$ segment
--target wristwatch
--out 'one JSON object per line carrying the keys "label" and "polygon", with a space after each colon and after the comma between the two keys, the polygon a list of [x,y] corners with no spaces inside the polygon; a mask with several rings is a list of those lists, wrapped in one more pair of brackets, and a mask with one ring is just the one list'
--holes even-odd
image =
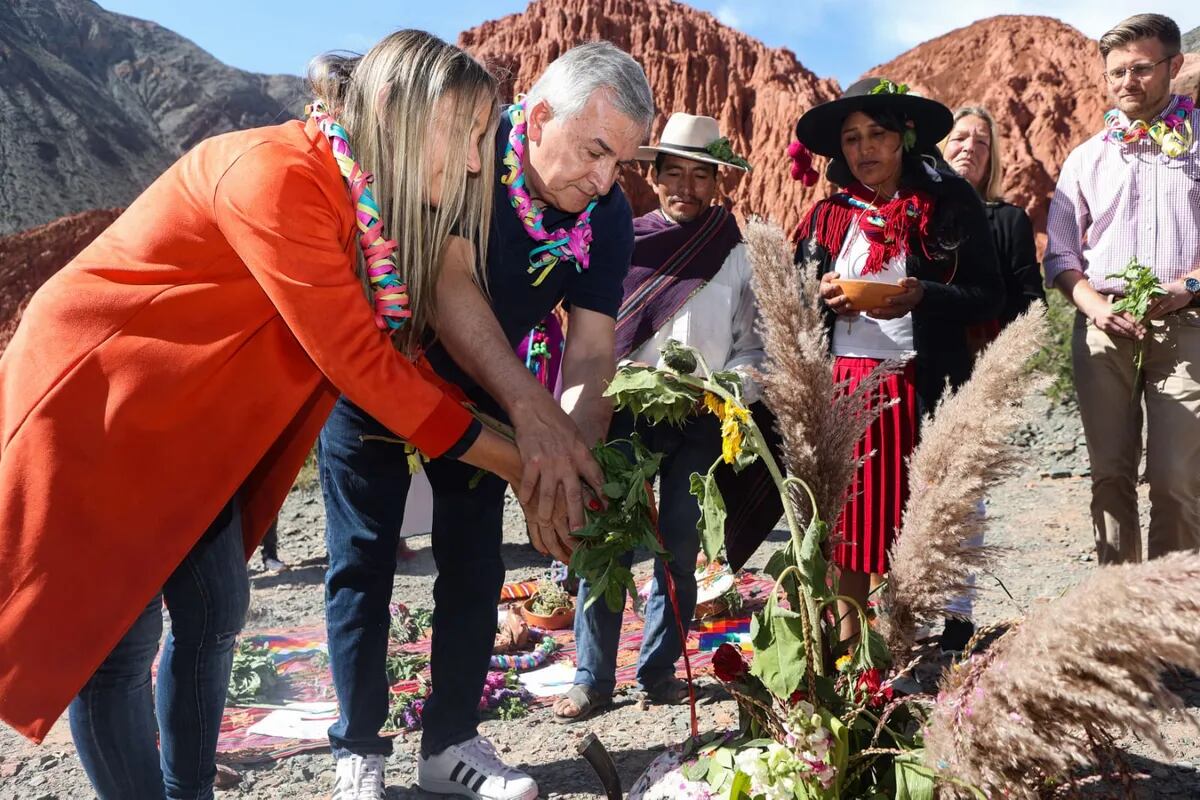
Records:
{"label": "wristwatch", "polygon": [[1195,300],[1200,294],[1200,280],[1195,277],[1187,277],[1184,281],[1184,286],[1187,291],[1192,294]]}

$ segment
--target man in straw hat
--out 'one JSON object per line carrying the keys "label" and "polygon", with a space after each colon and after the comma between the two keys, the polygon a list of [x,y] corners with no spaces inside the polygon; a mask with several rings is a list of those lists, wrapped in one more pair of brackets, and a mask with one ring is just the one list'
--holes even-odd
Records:
{"label": "man in straw hat", "polygon": [[[635,242],[632,265],[623,285],[623,299],[617,318],[615,355],[620,362],[663,365],[659,350],[671,338],[698,350],[711,370],[728,370],[740,374],[747,403],[756,403],[761,393],[750,372],[764,360],[762,344],[755,331],[756,305],[750,282],[751,267],[738,225],[727,208],[714,204],[722,168],[748,171],[750,164],[735,154],[713,118],[675,112],[668,121],[657,145],[639,149],[638,159],[654,162],[652,177],[661,207],[634,220]],[[723,456],[719,419],[709,413],[691,418],[681,427],[635,425],[629,414],[619,414],[610,429],[610,440],[628,436],[635,428],[651,450],[662,453],[659,530],[671,561],[656,563],[654,580],[646,607],[644,637],[637,670],[638,683],[652,702],[678,703],[687,696],[686,686],[674,674],[683,647],[678,619],[690,625],[697,599],[698,506],[690,491],[692,473],[706,474]],[[574,687],[555,704],[556,720],[576,722],[611,704],[622,615],[601,602],[586,606],[590,586],[584,580],[579,587],[576,618],[577,668]],[[721,487],[746,499],[730,516],[726,528],[730,558],[738,567],[783,513],[766,470],[747,469],[735,476],[722,462],[717,479],[738,482],[738,487]],[[666,584],[668,568],[674,582],[674,602]]]}

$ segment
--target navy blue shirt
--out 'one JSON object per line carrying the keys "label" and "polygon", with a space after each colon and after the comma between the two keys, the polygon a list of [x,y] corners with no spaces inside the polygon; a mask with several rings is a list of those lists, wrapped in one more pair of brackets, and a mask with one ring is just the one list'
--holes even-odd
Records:
{"label": "navy blue shirt", "polygon": [[[532,285],[538,273],[529,273],[530,251],[540,243],[529,236],[509,200],[507,188],[500,180],[505,173],[503,159],[512,125],[506,112],[502,112],[496,143],[496,175],[486,271],[490,304],[512,349],[562,301],[567,305],[601,313],[615,318],[622,298],[622,283],[629,267],[634,243],[631,208],[621,188],[616,184],[597,204],[591,215],[592,236],[589,270],[579,271],[574,261],[560,260],[537,288]],[[426,350],[429,361],[438,374],[459,386],[489,413],[498,412],[498,406],[453,360],[440,344],[436,342]],[[573,227],[578,217],[546,206],[543,218],[544,227],[549,231]]]}

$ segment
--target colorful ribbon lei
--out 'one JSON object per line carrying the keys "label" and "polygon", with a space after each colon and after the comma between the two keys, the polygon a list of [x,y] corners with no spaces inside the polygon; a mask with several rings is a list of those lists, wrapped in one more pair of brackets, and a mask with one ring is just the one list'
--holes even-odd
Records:
{"label": "colorful ribbon lei", "polygon": [[354,209],[360,244],[366,265],[373,302],[376,325],[382,330],[399,329],[411,315],[406,284],[400,275],[393,254],[397,248],[397,242],[386,238],[380,210],[371,188],[374,176],[362,168],[355,159],[345,130],[328,111],[323,103],[317,102],[306,107],[306,115],[313,119],[330,143],[340,171],[346,182]]}
{"label": "colorful ribbon lei", "polygon": [[1176,158],[1188,152],[1194,140],[1190,117],[1195,105],[1194,100],[1187,96],[1175,96],[1173,104],[1168,106],[1169,110],[1150,125],[1139,119],[1127,126],[1122,123],[1120,112],[1116,108],[1105,113],[1105,140],[1122,147],[1149,138],[1158,144],[1164,154],[1169,158]]}
{"label": "colorful ribbon lei", "polygon": [[508,110],[512,126],[503,160],[507,173],[500,178],[507,188],[509,199],[528,235],[540,244],[530,251],[529,274],[538,273],[532,284],[538,287],[560,260],[574,260],[577,271],[588,270],[592,231],[589,218],[598,201],[594,197],[580,215],[572,228],[546,232],[543,221],[543,211],[535,205],[529,193],[524,174],[523,161],[527,137],[523,98],[519,95]]}

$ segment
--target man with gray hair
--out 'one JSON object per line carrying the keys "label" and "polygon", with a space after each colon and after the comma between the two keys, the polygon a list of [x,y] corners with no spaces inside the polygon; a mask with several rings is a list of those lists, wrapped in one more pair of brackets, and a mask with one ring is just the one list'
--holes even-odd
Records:
{"label": "man with gray hair", "polygon": [[[538,550],[567,561],[574,542],[569,533],[584,523],[582,482],[599,495],[604,477],[589,451],[606,433],[613,407],[602,393],[613,374],[614,325],[633,246],[632,213],[616,179],[648,134],[655,107],[643,70],[629,55],[601,41],[571,49],[550,65],[525,98],[502,111],[495,149],[497,172],[486,266],[488,301],[473,277],[473,253],[463,240],[452,241],[438,288],[437,339],[425,350],[429,363],[442,378],[459,386],[482,412],[512,423],[525,468],[517,494],[526,512],[531,540]],[[343,397],[339,400],[319,439],[319,464],[327,518],[326,608],[330,657],[341,717],[329,731],[337,766],[334,800],[384,797],[384,762],[392,741],[378,734],[388,715],[389,689],[385,667],[396,548],[410,476],[405,451],[385,428]],[[531,777],[504,764],[488,741],[477,734],[478,708],[496,632],[496,609],[505,572],[500,553],[505,483],[494,475],[481,478],[449,454],[424,465],[434,492],[432,548],[437,570],[431,663],[433,692],[424,704],[418,782],[425,791],[492,800],[534,800],[539,789]],[[562,301],[569,310],[570,339],[561,357],[562,408],[514,354],[514,347]]]}
{"label": "man with gray hair", "polygon": [[[1169,85],[1183,64],[1180,30],[1174,21],[1159,14],[1140,14],[1126,20],[1099,39],[1104,72],[1115,107],[1105,115],[1105,131],[1084,142],[1067,157],[1049,210],[1045,274],[1047,286],[1057,286],[1077,308],[1072,347],[1075,382],[1091,468],[1093,525],[1100,564],[1141,561],[1142,555],[1137,492],[1144,408],[1147,425],[1146,470],[1150,487],[1149,558],[1200,547],[1200,379],[1195,372],[1200,361],[1200,148],[1194,139],[1200,120],[1191,98],[1172,94]],[[1164,291],[1150,303],[1145,318],[1138,318],[1120,305],[1130,285],[1120,274],[1133,259],[1150,268]]]}

